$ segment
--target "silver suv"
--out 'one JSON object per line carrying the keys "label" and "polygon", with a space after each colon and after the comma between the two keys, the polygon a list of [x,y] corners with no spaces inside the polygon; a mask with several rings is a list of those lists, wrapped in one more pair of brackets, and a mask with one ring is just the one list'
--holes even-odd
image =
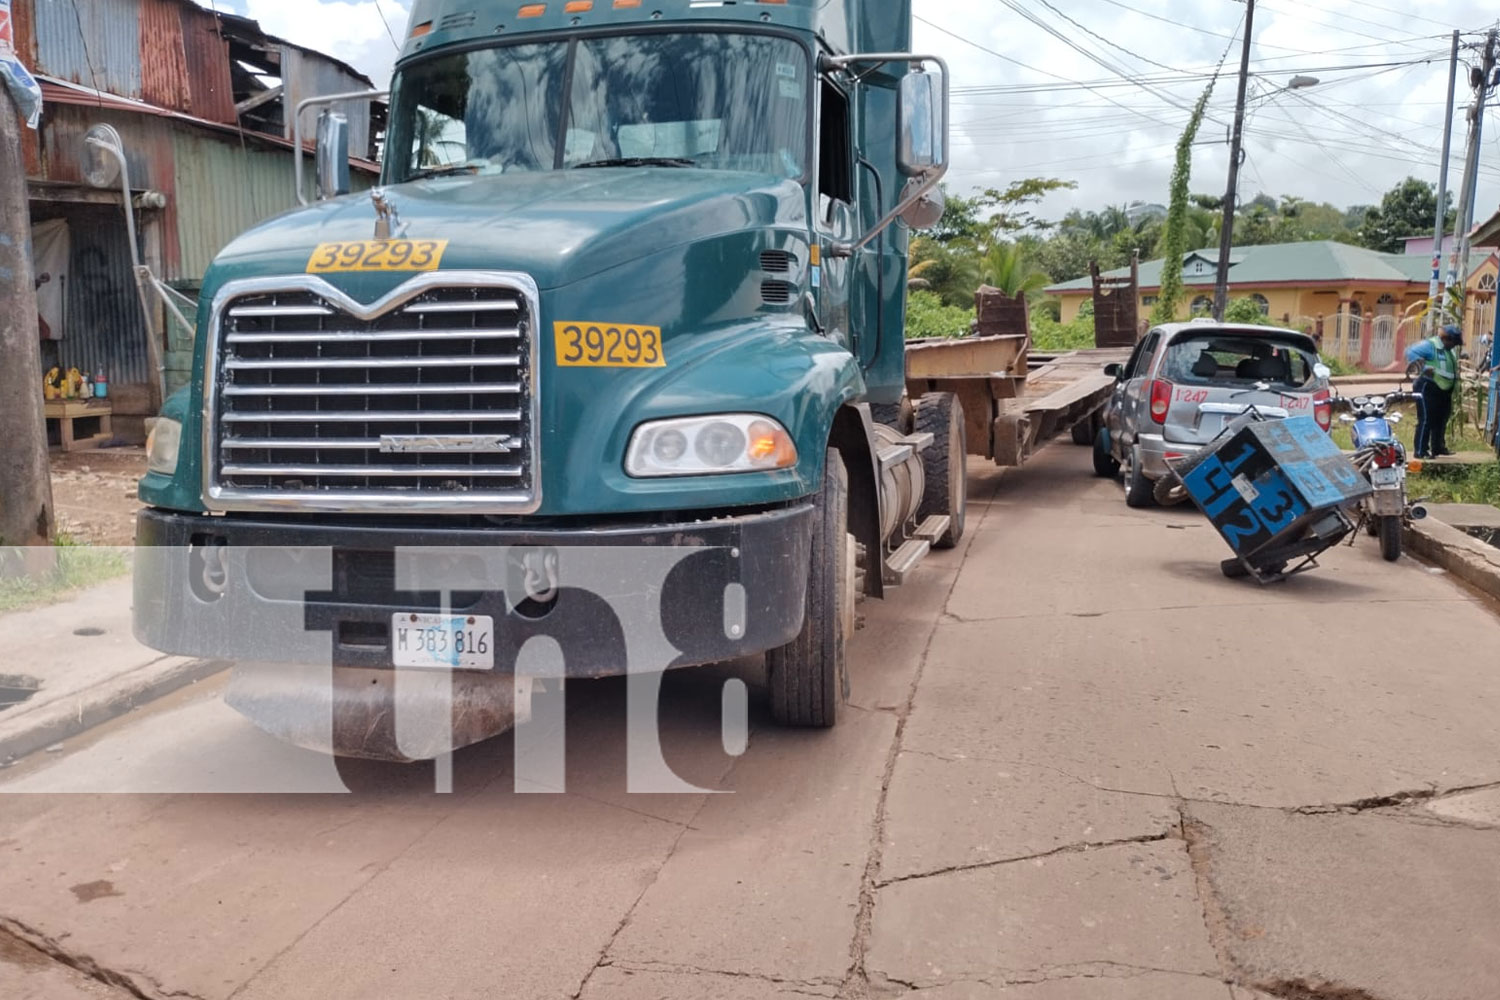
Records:
{"label": "silver suv", "polygon": [[1128,362],[1108,366],[1104,371],[1118,380],[1094,443],[1094,469],[1102,477],[1124,476],[1127,503],[1134,508],[1177,499],[1167,482],[1168,461],[1184,457],[1213,439],[1229,421],[1253,406],[1267,417],[1312,416],[1328,431],[1332,417],[1327,367],[1319,362],[1315,340],[1303,333],[1280,328],[1197,320],[1154,327],[1137,345]]}

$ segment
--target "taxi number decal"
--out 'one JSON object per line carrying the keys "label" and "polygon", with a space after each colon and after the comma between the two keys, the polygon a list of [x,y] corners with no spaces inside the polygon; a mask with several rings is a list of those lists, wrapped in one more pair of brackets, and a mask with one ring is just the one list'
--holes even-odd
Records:
{"label": "taxi number decal", "polygon": [[307,273],[372,272],[421,272],[438,270],[448,244],[448,240],[410,240],[399,239],[383,241],[352,241],[320,244],[314,251],[307,264]]}
{"label": "taxi number decal", "polygon": [[666,364],[660,328],[615,324],[556,322],[554,326],[557,366],[562,367],[629,368],[663,368]]}

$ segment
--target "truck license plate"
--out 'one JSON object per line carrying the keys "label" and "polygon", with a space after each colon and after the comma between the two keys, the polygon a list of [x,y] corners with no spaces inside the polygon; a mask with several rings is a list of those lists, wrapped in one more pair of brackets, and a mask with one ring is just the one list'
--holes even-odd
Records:
{"label": "truck license plate", "polygon": [[391,638],[393,662],[396,667],[430,670],[494,670],[494,629],[492,617],[432,614],[400,613],[393,616]]}
{"label": "truck license plate", "polygon": [[1386,486],[1399,484],[1401,480],[1401,470],[1395,466],[1388,468],[1377,468],[1372,470],[1371,476],[1372,486]]}

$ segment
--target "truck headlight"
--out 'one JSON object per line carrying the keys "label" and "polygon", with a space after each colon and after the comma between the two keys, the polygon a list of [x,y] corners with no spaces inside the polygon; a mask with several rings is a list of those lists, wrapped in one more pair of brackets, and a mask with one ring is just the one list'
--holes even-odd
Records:
{"label": "truck headlight", "polygon": [[182,426],[180,422],[163,417],[157,419],[148,437],[147,446],[149,471],[172,476],[176,472],[180,450]]}
{"label": "truck headlight", "polygon": [[798,456],[795,444],[785,428],[772,418],[755,414],[727,414],[706,417],[672,419],[643,424],[634,431],[627,454],[626,473],[634,478],[651,478],[746,473],[790,468],[796,465]]}

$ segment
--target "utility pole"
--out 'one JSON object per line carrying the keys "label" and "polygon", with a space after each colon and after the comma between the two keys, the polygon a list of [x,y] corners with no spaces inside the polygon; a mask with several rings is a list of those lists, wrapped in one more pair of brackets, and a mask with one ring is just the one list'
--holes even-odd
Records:
{"label": "utility pole", "polygon": [[1237,191],[1241,162],[1243,158],[1243,132],[1253,35],[1255,0],[1246,0],[1243,49],[1238,85],[1236,109],[1233,126],[1227,189],[1223,207],[1223,216],[1214,301],[1214,318],[1222,322],[1227,307],[1230,259],[1237,202]]}
{"label": "utility pole", "polygon": [[[48,462],[40,364],[37,300],[29,251],[30,231],[27,189],[21,146],[21,121],[10,91],[0,84],[0,301],[6,304],[0,311],[0,424],[6,439],[0,450],[0,576],[49,562],[55,520]],[[9,548],[13,546],[49,546],[44,556],[39,550],[21,558]]]}
{"label": "utility pole", "polygon": [[1482,67],[1471,75],[1471,84],[1475,92],[1475,99],[1468,112],[1469,132],[1465,170],[1455,230],[1455,251],[1443,295],[1442,308],[1446,310],[1449,295],[1456,284],[1461,290],[1468,279],[1470,252],[1469,234],[1472,229],[1483,131],[1484,110],[1495,70],[1500,33],[1492,29],[1487,36]]}
{"label": "utility pole", "polygon": [[1456,88],[1456,79],[1460,42],[1460,32],[1456,29],[1453,33],[1442,148],[1440,172],[1437,188],[1437,205],[1434,235],[1433,266],[1429,290],[1429,306],[1426,324],[1429,336],[1436,331],[1441,306],[1439,297],[1442,291],[1442,272],[1444,241],[1446,233],[1446,203],[1448,195],[1447,184],[1450,166],[1451,144]]}

